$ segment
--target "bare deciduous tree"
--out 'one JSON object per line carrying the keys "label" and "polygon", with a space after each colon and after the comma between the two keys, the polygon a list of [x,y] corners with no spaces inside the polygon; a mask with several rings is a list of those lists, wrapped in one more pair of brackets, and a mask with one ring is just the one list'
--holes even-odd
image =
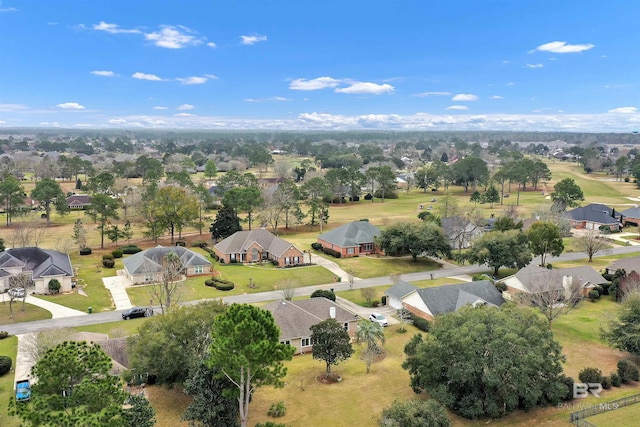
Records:
{"label": "bare deciduous tree", "polygon": [[365,288],[361,288],[361,294],[364,299],[368,302],[366,303],[371,303],[375,295],[375,289],[370,287],[363,287]]}
{"label": "bare deciduous tree", "polygon": [[168,253],[162,260],[162,266],[161,271],[158,276],[158,280],[151,285],[152,297],[160,306],[162,314],[172,306],[176,304],[179,300],[182,289],[182,284],[181,280],[184,268],[183,264],[179,256],[174,253]]}
{"label": "bare deciduous tree", "polygon": [[43,357],[47,350],[69,339],[69,337],[77,332],[71,328],[53,328],[51,329],[46,329],[36,333],[27,334],[25,338],[24,349],[29,360],[34,364]]}
{"label": "bare deciduous tree", "polygon": [[609,247],[605,239],[600,239],[601,232],[598,230],[585,230],[583,234],[575,238],[575,243],[578,249],[588,255],[588,262],[592,262],[593,256]]}
{"label": "bare deciduous tree", "polygon": [[547,319],[550,327],[553,320],[573,309],[581,298],[581,286],[579,280],[570,276],[564,276],[550,270],[549,272],[537,280],[535,284],[529,286],[529,293],[522,292],[517,295],[517,301],[530,306],[538,307]]}
{"label": "bare deciduous tree", "polygon": [[295,295],[296,291],[296,288],[300,287],[299,282],[294,279],[284,279],[277,282],[276,287],[281,292],[284,299],[288,301],[291,301]]}
{"label": "bare deciduous tree", "polygon": [[30,288],[35,287],[35,285],[30,274],[22,273],[9,277],[7,293],[9,297],[10,319],[14,319],[13,308],[13,302],[22,299],[22,304],[21,311],[25,311],[25,300]]}
{"label": "bare deciduous tree", "polygon": [[9,238],[12,247],[39,247],[47,232],[45,225],[35,215],[31,215],[23,221],[16,223],[14,221],[14,227]]}
{"label": "bare deciduous tree", "polygon": [[347,277],[349,284],[349,289],[352,290],[353,288],[354,283],[355,279],[355,273],[353,269],[353,268],[350,267],[346,269]]}

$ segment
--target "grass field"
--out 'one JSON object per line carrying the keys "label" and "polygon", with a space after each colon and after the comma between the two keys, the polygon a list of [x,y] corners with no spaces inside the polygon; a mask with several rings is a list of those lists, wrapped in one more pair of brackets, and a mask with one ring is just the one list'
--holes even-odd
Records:
{"label": "grass field", "polygon": [[[0,416],[0,426],[5,427],[18,427],[20,424],[18,419],[9,415],[7,411],[7,406],[10,398],[13,394],[14,378],[13,367],[10,373],[0,377],[0,401],[1,405]],[[14,367],[15,363],[17,350],[17,337],[12,336],[7,338],[0,340],[0,355],[5,355],[11,357]]]}
{"label": "grass field", "polygon": [[14,301],[13,308],[14,317],[12,320],[10,317],[9,302],[1,299],[7,296],[3,294],[0,298],[0,310],[0,330],[2,330],[2,325],[7,324],[25,322],[48,319],[52,317],[50,312],[39,307],[26,303],[24,312],[22,310],[22,301]]}
{"label": "grass field", "polygon": [[[634,404],[632,405],[623,407],[590,417],[586,419],[589,423],[591,423],[599,427],[616,427],[637,425],[640,418],[640,404]],[[602,404],[606,404],[604,401]]]}

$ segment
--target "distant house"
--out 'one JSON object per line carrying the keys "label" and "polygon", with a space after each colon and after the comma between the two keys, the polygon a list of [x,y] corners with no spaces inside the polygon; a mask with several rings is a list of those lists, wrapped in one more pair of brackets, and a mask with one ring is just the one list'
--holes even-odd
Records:
{"label": "distant house", "polygon": [[267,188],[275,186],[287,180],[283,177],[271,177],[269,178],[263,178],[259,179],[259,185],[263,188]]}
{"label": "distant house", "polygon": [[299,265],[304,264],[304,253],[293,244],[276,236],[264,228],[245,231],[239,231],[216,244],[213,249],[220,261],[226,263],[252,263],[264,261],[274,261],[280,267]]}
{"label": "distant house", "polygon": [[615,210],[603,204],[590,204],[583,207],[579,207],[566,212],[566,215],[572,228],[597,230],[602,226],[606,226],[613,230],[619,230],[620,223],[616,216]]}
{"label": "distant house", "polygon": [[453,217],[441,218],[441,227],[449,239],[449,244],[452,249],[462,249],[470,247],[473,240],[484,232],[484,228],[479,226],[464,218],[459,216],[451,216]]}
{"label": "distant house", "polygon": [[72,290],[72,284],[74,273],[69,256],[59,251],[43,249],[34,247],[8,249],[0,253],[0,290],[6,290],[9,286],[9,281],[10,277],[22,274],[30,275],[35,285],[34,292],[42,294],[49,293],[48,285],[50,280],[54,279],[58,280],[61,286],[60,292],[67,292]]}
{"label": "distant house", "polygon": [[340,252],[342,258],[351,257],[379,252],[375,244],[375,238],[381,234],[380,229],[367,221],[355,221],[322,234],[318,237],[317,242],[322,244],[323,248],[328,248]]}
{"label": "distant house", "polygon": [[636,226],[640,225],[640,207],[634,207],[620,212],[621,217],[621,221],[623,226],[632,225]]}
{"label": "distant house", "polygon": [[125,274],[134,284],[159,282],[162,278],[162,261],[170,253],[176,254],[180,259],[184,268],[183,274],[188,277],[200,275],[210,274],[211,270],[211,263],[202,255],[189,249],[180,246],[170,247],[165,247],[159,246],[142,251],[123,259],[124,268]]}
{"label": "distant house", "polygon": [[90,204],[90,195],[72,195],[66,198],[66,202],[69,208],[73,210],[84,209]]}
{"label": "distant house", "polygon": [[605,278],[590,266],[586,266],[558,269],[548,269],[535,265],[531,264],[519,270],[516,274],[507,277],[502,280],[505,284],[507,289],[503,294],[508,299],[512,299],[519,293],[536,293],[541,287],[554,286],[556,290],[563,286],[568,292],[576,280],[583,296],[587,296],[589,291],[598,285],[608,282]]}
{"label": "distant house", "polygon": [[405,308],[415,316],[430,320],[436,316],[442,314],[454,312],[467,305],[475,306],[482,305],[501,306],[505,301],[501,294],[496,288],[494,284],[487,280],[425,288],[418,288],[406,282],[400,281],[385,292],[387,299],[387,304],[397,309]]}
{"label": "distant house", "polygon": [[262,307],[262,308],[271,312],[277,325],[280,329],[280,339],[282,343],[289,344],[296,348],[296,354],[311,353],[313,344],[311,337],[311,327],[329,318],[333,318],[342,325],[352,338],[354,337],[360,317],[345,309],[329,299],[323,298],[312,298],[304,300],[273,302]]}
{"label": "distant house", "polygon": [[640,273],[640,255],[634,257],[624,258],[617,260],[608,266],[605,270],[606,274],[610,274],[615,273],[616,270],[621,269],[625,270],[625,272],[629,273],[633,271]]}

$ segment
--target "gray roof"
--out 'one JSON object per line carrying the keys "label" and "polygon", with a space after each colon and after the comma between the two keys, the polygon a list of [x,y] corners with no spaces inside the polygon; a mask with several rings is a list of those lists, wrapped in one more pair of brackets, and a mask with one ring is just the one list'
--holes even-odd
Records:
{"label": "gray roof", "polygon": [[640,255],[633,257],[620,259],[614,262],[608,267],[609,271],[614,271],[618,269],[624,269],[628,274],[632,271],[640,272]]}
{"label": "gray roof", "polygon": [[281,340],[289,340],[299,338],[309,337],[311,333],[310,327],[330,318],[330,308],[335,306],[336,314],[335,320],[340,323],[358,321],[358,316],[351,312],[343,308],[332,301],[321,297],[302,300],[273,302],[262,307],[262,308],[271,312],[277,325],[280,327],[280,336]]}
{"label": "gray roof", "polygon": [[402,281],[397,281],[399,282],[395,284],[390,288],[385,291],[385,294],[396,298],[400,300],[412,292],[413,292],[419,288],[406,282]]}
{"label": "gray roof", "polygon": [[33,279],[54,276],[63,276],[74,277],[73,269],[68,255],[54,250],[50,250],[33,247],[8,249],[0,254],[0,269],[21,267],[23,271],[31,271]]}
{"label": "gray roof", "polygon": [[640,218],[640,207],[635,207],[619,212],[621,214],[625,217]]}
{"label": "gray roof", "polygon": [[491,282],[487,280],[466,283],[449,285],[427,288],[420,288],[416,290],[418,294],[434,316],[441,314],[453,312],[466,305],[475,303],[479,301],[485,304],[496,306],[502,305],[505,301],[501,294]]}
{"label": "gray roof", "polygon": [[189,249],[180,246],[164,247],[159,245],[157,247],[148,249],[124,258],[123,263],[129,274],[144,274],[161,272],[162,266],[162,261],[167,254],[174,253],[178,255],[184,267],[203,266],[211,265],[211,263],[203,256]]}
{"label": "gray roof", "polygon": [[348,247],[355,247],[367,243],[373,243],[375,238],[381,234],[380,229],[367,221],[355,221],[322,234],[317,238],[343,248]]}
{"label": "gray roof", "polygon": [[271,254],[278,256],[282,256],[286,251],[295,245],[280,238],[263,228],[259,229],[238,231],[215,245],[214,248],[225,254],[240,253],[246,252],[249,247],[255,242],[265,250]]}
{"label": "gray roof", "polygon": [[590,285],[596,285],[606,283],[606,279],[590,266],[584,266],[560,269],[549,269],[531,264],[516,272],[515,276],[522,284],[525,288],[530,290],[543,283],[557,284],[558,288],[562,286],[564,276],[570,276],[578,280],[581,286]]}
{"label": "gray roof", "polygon": [[567,216],[571,219],[578,221],[588,221],[601,224],[617,224],[619,221],[612,216],[613,210],[607,206],[602,204],[590,204],[583,207],[579,207],[566,212]]}
{"label": "gray roof", "polygon": [[458,236],[463,232],[472,232],[476,230],[478,226],[469,220],[459,216],[452,216],[452,217],[441,218],[441,227],[447,235],[448,237],[453,238]]}

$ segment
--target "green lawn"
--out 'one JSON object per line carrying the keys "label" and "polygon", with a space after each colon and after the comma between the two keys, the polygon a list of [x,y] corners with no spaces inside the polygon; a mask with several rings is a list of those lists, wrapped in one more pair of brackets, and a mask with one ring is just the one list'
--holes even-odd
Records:
{"label": "green lawn", "polygon": [[352,269],[356,277],[367,278],[391,275],[392,274],[403,274],[424,271],[433,271],[441,268],[441,264],[429,258],[418,258],[415,263],[411,257],[388,257],[372,255],[373,256],[367,256],[348,258],[335,258],[327,256],[327,258],[337,263],[343,270],[348,271]]}
{"label": "green lawn", "polygon": [[[587,421],[599,427],[613,427],[637,425],[640,414],[640,404],[637,403],[632,405],[620,408],[587,418]],[[606,404],[606,402],[598,403],[599,404]],[[607,399],[608,402],[611,399]]]}
{"label": "green lawn", "polygon": [[[17,427],[21,425],[18,419],[8,415],[7,406],[10,398],[13,394],[14,380],[14,373],[13,368],[10,372],[4,376],[0,376],[0,426],[5,427]],[[17,350],[17,337],[11,336],[0,341],[0,355],[3,355],[11,357],[14,367],[15,365]]]}
{"label": "green lawn", "polygon": [[[50,319],[52,317],[50,312],[39,307],[26,303],[24,312],[22,309],[22,301],[15,301],[13,304],[13,309],[14,319],[10,319],[9,302],[8,301],[0,303],[0,330],[2,330],[2,324],[8,324],[33,321],[39,320]],[[3,294],[3,296],[7,296]]]}

